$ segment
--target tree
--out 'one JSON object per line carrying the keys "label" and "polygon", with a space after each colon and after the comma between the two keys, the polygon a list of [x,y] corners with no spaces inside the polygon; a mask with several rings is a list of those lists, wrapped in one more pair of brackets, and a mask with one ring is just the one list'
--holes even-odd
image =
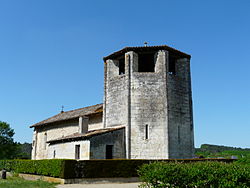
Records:
{"label": "tree", "polygon": [[18,147],[17,154],[15,157],[15,158],[22,159],[31,159],[31,155],[32,145],[31,143],[26,143],[26,142],[22,144],[23,143],[16,142],[18,143],[16,143]]}
{"label": "tree", "polygon": [[11,159],[15,158],[16,155],[19,149],[18,150],[18,145],[14,142],[13,138],[14,134],[15,134],[13,129],[11,129],[10,125],[8,123],[0,121],[0,159]]}

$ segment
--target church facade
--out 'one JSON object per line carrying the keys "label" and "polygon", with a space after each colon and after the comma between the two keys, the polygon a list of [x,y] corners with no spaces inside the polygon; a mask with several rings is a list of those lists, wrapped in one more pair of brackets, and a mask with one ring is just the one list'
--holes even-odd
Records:
{"label": "church facade", "polygon": [[33,137],[32,159],[50,159],[55,158],[89,160],[90,159],[111,159],[116,158],[139,159],[169,159],[192,158],[194,155],[194,137],[191,84],[190,67],[190,60],[191,56],[168,46],[164,45],[162,46],[126,47],[104,58],[104,99],[103,104],[99,104],[66,112],[62,112],[52,117],[31,126],[34,130]]}

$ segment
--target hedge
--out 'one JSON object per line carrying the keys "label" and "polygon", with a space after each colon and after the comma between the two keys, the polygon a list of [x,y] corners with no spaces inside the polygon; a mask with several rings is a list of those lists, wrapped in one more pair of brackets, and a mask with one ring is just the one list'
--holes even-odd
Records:
{"label": "hedge", "polygon": [[72,178],[94,178],[117,177],[138,177],[137,170],[141,165],[151,162],[148,160],[94,160],[78,161],[74,160],[54,159],[49,160],[0,160],[0,170],[4,168],[8,171],[12,171],[18,173],[24,173],[29,174],[42,175],[67,179]]}
{"label": "hedge", "polygon": [[231,163],[232,164],[228,164],[220,162],[211,162],[185,163],[187,164],[179,163],[173,163],[155,162],[150,164],[146,164],[141,167],[138,172],[141,180],[145,183],[140,187],[168,188],[166,187],[183,188],[181,187],[191,188],[195,187],[200,188],[208,187],[213,188],[245,188],[250,187],[250,169],[248,165]]}
{"label": "hedge", "polygon": [[[49,160],[0,160],[0,169],[4,168],[8,171],[13,171],[17,173],[21,173],[41,175],[47,176],[56,177],[67,179],[72,178],[99,178],[122,177],[138,177],[137,169],[144,164],[154,163],[157,160],[138,160],[134,159],[130,160],[123,159],[103,160],[86,160],[82,161],[59,159],[51,159]],[[223,161],[227,162],[231,162],[234,160],[220,159],[192,159],[190,160],[159,160],[167,162],[176,161],[183,163],[187,163],[200,161],[215,160]]]}
{"label": "hedge", "polygon": [[49,176],[54,177],[58,177],[63,178],[65,175],[65,161],[67,160],[56,159],[52,159],[54,160],[0,160],[0,169],[6,168],[5,169],[8,171],[12,171],[18,173],[22,173],[33,174]]}

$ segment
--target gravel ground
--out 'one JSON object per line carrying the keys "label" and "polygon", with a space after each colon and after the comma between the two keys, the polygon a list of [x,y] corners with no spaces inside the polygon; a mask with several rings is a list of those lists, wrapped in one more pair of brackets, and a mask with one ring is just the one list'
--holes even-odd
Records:
{"label": "gravel ground", "polygon": [[103,184],[69,184],[61,185],[57,185],[57,188],[137,188],[139,184],[140,183],[107,183]]}

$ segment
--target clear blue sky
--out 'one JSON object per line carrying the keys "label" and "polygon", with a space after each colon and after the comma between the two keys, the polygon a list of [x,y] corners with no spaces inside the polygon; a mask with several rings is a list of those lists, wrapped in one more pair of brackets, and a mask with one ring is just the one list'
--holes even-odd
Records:
{"label": "clear blue sky", "polygon": [[60,111],[61,105],[65,105],[65,110],[70,110],[102,102],[103,92],[103,57],[126,46],[141,46],[145,40],[151,45],[160,45],[165,44],[191,54],[192,82],[194,106],[195,136],[195,146],[206,143],[250,148],[250,4],[250,0],[214,0],[206,1],[194,0],[186,1],[176,0],[140,1],[94,0],[90,1],[78,0],[0,0],[0,120],[8,122],[15,131],[15,140],[21,142],[32,142],[32,130],[28,127],[33,124],[56,114]]}

